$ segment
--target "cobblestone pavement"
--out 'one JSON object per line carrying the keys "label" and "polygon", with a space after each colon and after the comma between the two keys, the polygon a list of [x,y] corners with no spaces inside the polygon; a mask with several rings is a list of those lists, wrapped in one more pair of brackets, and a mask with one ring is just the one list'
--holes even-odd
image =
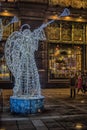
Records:
{"label": "cobblestone pavement", "polygon": [[87,91],[86,94],[81,93],[81,91],[77,96],[76,94],[76,98],[70,98],[70,92],[69,88],[67,89],[43,89],[41,94],[45,96],[45,100],[44,103],[45,109],[44,111],[37,114],[21,115],[13,115],[9,110],[5,110],[2,112],[1,113],[0,130],[87,130]]}

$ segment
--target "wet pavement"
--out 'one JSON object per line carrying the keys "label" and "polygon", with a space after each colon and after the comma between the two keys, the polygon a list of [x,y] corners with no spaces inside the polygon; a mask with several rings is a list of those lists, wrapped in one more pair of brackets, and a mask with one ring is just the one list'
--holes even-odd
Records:
{"label": "wet pavement", "polygon": [[45,109],[42,113],[41,110],[39,113],[35,114],[23,115],[13,114],[11,113],[9,108],[7,109],[3,108],[3,112],[2,110],[1,113],[0,130],[87,130],[87,91],[85,94],[80,92],[75,98],[70,98],[70,89],[68,88],[64,89],[43,89],[41,94],[45,96],[44,105]]}

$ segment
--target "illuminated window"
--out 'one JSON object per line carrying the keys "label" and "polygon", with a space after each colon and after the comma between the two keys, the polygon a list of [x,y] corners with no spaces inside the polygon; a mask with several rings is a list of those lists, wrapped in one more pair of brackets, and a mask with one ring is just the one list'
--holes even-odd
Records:
{"label": "illuminated window", "polygon": [[54,44],[50,43],[48,49],[49,47],[48,52],[48,64],[49,62],[48,69],[48,80],[56,80],[60,78],[69,78],[72,73],[77,74],[81,71],[81,67],[82,51],[82,47],[77,45],[73,46],[71,44],[71,46],[69,45],[65,46],[67,45],[62,45]]}
{"label": "illuminated window", "polygon": [[8,23],[12,20],[12,17],[2,17],[2,22],[4,26],[5,27],[7,25],[9,25],[5,28],[4,29],[3,34],[2,40],[0,42],[0,81],[11,81],[12,79],[12,77],[8,68],[6,64],[6,63],[4,55],[4,47],[6,42],[5,41],[13,31],[17,31],[19,28],[19,21],[15,23],[11,24]]}

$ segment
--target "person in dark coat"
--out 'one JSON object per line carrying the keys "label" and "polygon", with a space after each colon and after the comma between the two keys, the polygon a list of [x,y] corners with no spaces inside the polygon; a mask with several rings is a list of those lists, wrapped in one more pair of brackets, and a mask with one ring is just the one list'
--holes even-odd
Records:
{"label": "person in dark coat", "polygon": [[83,91],[85,94],[86,90],[86,74],[84,72],[82,75],[82,85]]}
{"label": "person in dark coat", "polygon": [[76,94],[76,75],[72,74],[70,78],[70,96],[71,98],[75,98]]}

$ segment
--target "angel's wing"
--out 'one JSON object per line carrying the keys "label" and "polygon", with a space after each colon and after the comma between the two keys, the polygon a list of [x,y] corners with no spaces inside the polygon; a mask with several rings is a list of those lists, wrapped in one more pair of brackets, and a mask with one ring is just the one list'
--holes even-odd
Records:
{"label": "angel's wing", "polygon": [[19,68],[20,64],[21,56],[21,48],[20,50],[21,46],[22,41],[23,43],[23,38],[21,33],[17,31],[16,31],[12,33],[8,38],[5,45],[5,57],[8,68],[9,68],[13,75],[15,77]]}

